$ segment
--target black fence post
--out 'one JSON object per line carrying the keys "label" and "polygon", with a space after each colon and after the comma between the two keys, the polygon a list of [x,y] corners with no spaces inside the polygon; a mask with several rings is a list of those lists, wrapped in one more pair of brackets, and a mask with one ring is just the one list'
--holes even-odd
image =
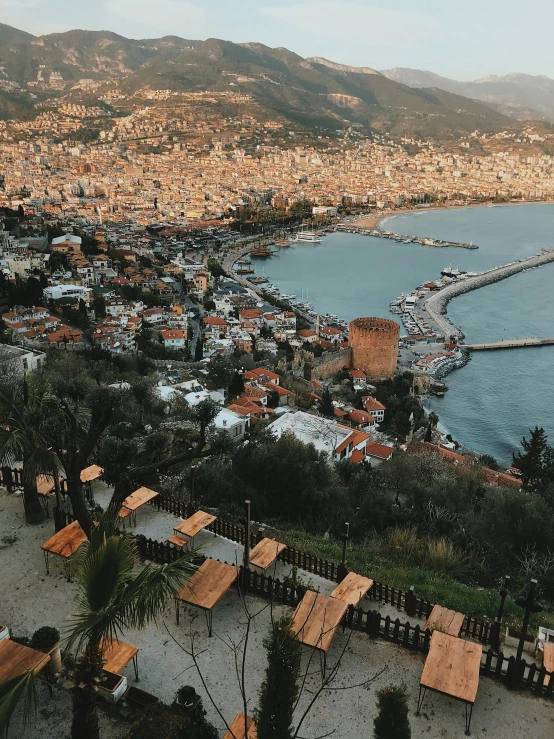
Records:
{"label": "black fence post", "polygon": [[405,611],[408,616],[415,616],[417,607],[417,599],[416,599],[414,586],[411,586],[405,595]]}

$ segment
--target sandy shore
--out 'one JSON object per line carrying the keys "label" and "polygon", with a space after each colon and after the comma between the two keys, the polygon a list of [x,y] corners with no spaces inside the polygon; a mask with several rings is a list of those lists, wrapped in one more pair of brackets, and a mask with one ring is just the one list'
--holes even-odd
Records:
{"label": "sandy shore", "polygon": [[357,228],[370,229],[374,229],[382,226],[382,223],[385,219],[405,214],[424,213],[433,211],[442,211],[488,207],[501,207],[519,205],[541,205],[552,204],[554,201],[546,200],[544,201],[522,201],[502,203],[492,203],[490,202],[459,205],[448,205],[432,206],[417,208],[399,208],[392,210],[388,210],[357,218],[350,221],[341,221],[342,224],[354,226]]}

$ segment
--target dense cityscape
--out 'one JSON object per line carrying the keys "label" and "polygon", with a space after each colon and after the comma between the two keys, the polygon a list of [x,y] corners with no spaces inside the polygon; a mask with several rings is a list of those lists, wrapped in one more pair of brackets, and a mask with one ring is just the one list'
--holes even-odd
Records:
{"label": "dense cityscape", "polygon": [[509,464],[448,434],[425,402],[448,392],[447,374],[468,364],[473,352],[552,345],[550,337],[470,343],[447,314],[449,300],[554,261],[553,247],[477,272],[450,266],[391,300],[389,316],[362,315],[348,321],[270,282],[271,256],[355,235],[448,252],[480,249],[478,244],[393,233],[382,221],[393,214],[554,201],[554,132],[544,120],[508,114],[497,104],[414,90],[377,72],[253,44],[179,39],[133,41],[113,34],[77,31],[40,37],[0,26],[0,558],[4,597],[0,601],[0,731],[18,737],[90,739],[281,739],[372,736],[381,739],[457,736],[471,727],[492,737],[531,735],[548,739],[554,722],[554,561],[550,548],[554,520],[554,450],[533,418],[525,419],[526,433]]}

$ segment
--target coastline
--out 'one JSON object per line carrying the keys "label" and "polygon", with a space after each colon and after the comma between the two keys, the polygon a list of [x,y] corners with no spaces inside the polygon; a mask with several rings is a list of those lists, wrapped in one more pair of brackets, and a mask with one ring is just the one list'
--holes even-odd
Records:
{"label": "coastline", "polygon": [[[384,211],[378,214],[373,214],[356,219],[352,222],[359,228],[372,229],[381,228],[384,221],[390,218],[407,214],[426,213],[438,211],[444,211],[490,207],[501,207],[521,205],[542,205],[553,204],[554,200],[533,200],[531,201],[514,201],[499,203],[489,201],[481,203],[474,203],[459,205],[446,205],[442,204],[437,206],[430,205],[421,207],[405,207]],[[348,224],[348,221],[341,220],[340,223]]]}

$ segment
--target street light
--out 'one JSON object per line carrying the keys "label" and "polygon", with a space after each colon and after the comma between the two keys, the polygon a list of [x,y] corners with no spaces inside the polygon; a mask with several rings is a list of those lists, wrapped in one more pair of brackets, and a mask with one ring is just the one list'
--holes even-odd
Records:
{"label": "street light", "polygon": [[510,576],[506,575],[503,580],[501,588],[499,592],[501,600],[496,618],[491,631],[491,645],[496,651],[500,651],[500,635],[502,619],[506,596],[507,596],[509,592]]}
{"label": "street light", "polygon": [[539,602],[535,600],[535,592],[537,584],[538,584],[536,579],[531,579],[529,589],[527,595],[522,594],[516,599],[515,603],[526,610],[525,611],[519,643],[516,658],[516,664],[521,661],[524,644],[528,626],[531,614],[540,613],[543,609],[543,605]]}

